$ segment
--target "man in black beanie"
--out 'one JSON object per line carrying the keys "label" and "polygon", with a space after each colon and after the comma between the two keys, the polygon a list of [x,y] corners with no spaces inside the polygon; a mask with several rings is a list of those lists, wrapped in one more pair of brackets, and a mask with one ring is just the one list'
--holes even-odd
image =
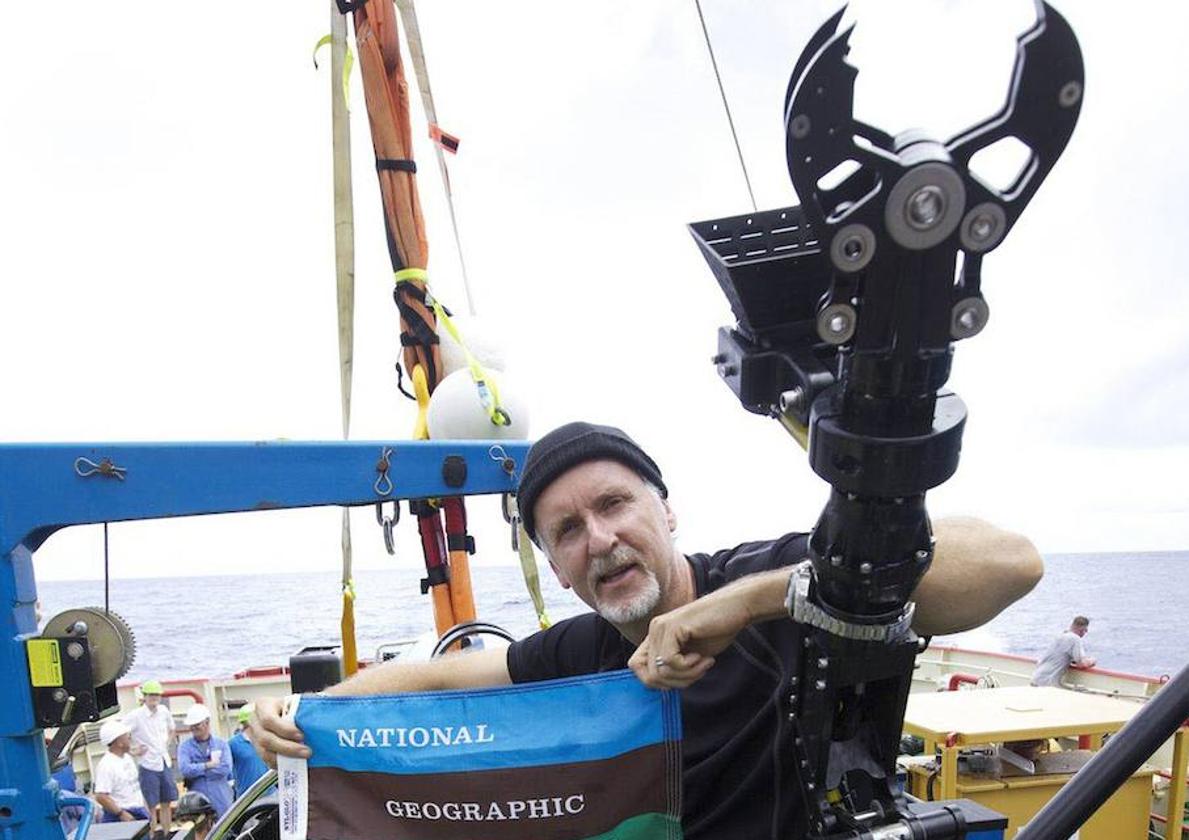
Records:
{"label": "man in black beanie", "polygon": [[[683,829],[686,839],[729,838],[739,840],[789,836],[798,823],[799,797],[783,780],[795,778],[791,751],[776,748],[786,716],[787,675],[801,654],[801,628],[790,619],[784,603],[792,566],[807,556],[807,535],[795,533],[710,554],[683,555],[673,541],[677,521],[659,467],[628,435],[614,427],[575,422],[557,428],[534,443],[522,468],[517,500],[527,533],[544,551],[558,579],[595,611],[562,621],[507,647],[416,664],[370,667],[326,693],[350,695],[481,687],[586,674],[629,667],[649,686],[683,689]],[[981,624],[1031,589],[1042,575],[1041,559],[1029,541],[975,519],[948,519],[935,522],[935,560],[913,595],[917,605],[913,626],[922,635],[955,632]],[[279,701],[257,701],[257,748],[270,764],[276,752],[303,758],[309,754],[292,722],[279,717]]]}

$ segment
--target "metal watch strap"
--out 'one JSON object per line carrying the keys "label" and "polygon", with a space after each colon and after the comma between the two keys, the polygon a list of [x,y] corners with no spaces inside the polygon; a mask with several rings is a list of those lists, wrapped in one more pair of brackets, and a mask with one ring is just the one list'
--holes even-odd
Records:
{"label": "metal watch strap", "polygon": [[791,618],[795,621],[824,630],[839,637],[864,641],[874,641],[892,643],[900,641],[909,633],[916,603],[909,601],[895,621],[881,624],[862,624],[850,622],[834,617],[808,599],[813,572],[812,561],[805,560],[793,567],[786,592],[785,605]]}

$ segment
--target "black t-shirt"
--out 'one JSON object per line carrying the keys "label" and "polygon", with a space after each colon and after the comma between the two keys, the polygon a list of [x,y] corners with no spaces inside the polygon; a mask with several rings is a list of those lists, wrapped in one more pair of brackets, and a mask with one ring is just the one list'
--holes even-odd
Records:
{"label": "black t-shirt", "polygon": [[[686,840],[766,840],[790,837],[798,824],[799,788],[789,743],[787,685],[796,668],[802,642],[798,626],[786,618],[753,625],[740,634],[704,678],[682,692],[683,735],[683,829]],[[592,612],[566,620],[510,645],[506,659],[513,682],[527,682],[624,668],[635,647],[604,619]],[[791,534],[773,541],[747,543],[712,555],[698,554],[688,556],[699,598],[745,575],[794,564],[806,557],[806,534]]]}

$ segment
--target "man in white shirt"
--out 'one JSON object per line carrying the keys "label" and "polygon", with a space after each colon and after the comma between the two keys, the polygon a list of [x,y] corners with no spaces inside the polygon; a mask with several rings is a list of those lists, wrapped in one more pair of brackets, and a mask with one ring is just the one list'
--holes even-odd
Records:
{"label": "man in white shirt", "polygon": [[134,753],[139,767],[139,784],[150,814],[153,840],[170,836],[172,829],[172,807],[178,796],[169,749],[175,737],[175,722],[169,709],[161,703],[163,688],[158,680],[148,680],[141,685],[143,704],[124,718],[131,731]]}
{"label": "man in white shirt", "polygon": [[93,787],[96,799],[104,809],[103,822],[148,820],[149,816],[145,801],[140,790],[137,765],[130,754],[132,744],[129,726],[119,720],[113,719],[104,723],[100,730],[100,740],[109,750],[100,760],[96,768]]}
{"label": "man in white shirt", "polygon": [[1061,679],[1069,667],[1084,669],[1092,668],[1095,664],[1095,659],[1086,656],[1082,639],[1088,631],[1089,619],[1084,616],[1075,616],[1068,630],[1059,635],[1049,646],[1041,657],[1031,679],[1032,686],[1061,686]]}

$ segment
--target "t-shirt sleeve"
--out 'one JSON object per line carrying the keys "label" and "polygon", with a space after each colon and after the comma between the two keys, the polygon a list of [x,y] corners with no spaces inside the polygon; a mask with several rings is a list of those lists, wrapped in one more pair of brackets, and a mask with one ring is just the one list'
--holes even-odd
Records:
{"label": "t-shirt sleeve", "polygon": [[713,591],[728,583],[748,575],[789,566],[806,559],[808,547],[808,535],[804,533],[791,533],[777,539],[746,543],[708,555],[699,555],[706,574],[706,591]]}
{"label": "t-shirt sleeve", "polygon": [[508,670],[514,684],[595,673],[625,666],[624,643],[621,637],[603,620],[593,612],[561,621],[549,628],[512,643],[507,652]]}

